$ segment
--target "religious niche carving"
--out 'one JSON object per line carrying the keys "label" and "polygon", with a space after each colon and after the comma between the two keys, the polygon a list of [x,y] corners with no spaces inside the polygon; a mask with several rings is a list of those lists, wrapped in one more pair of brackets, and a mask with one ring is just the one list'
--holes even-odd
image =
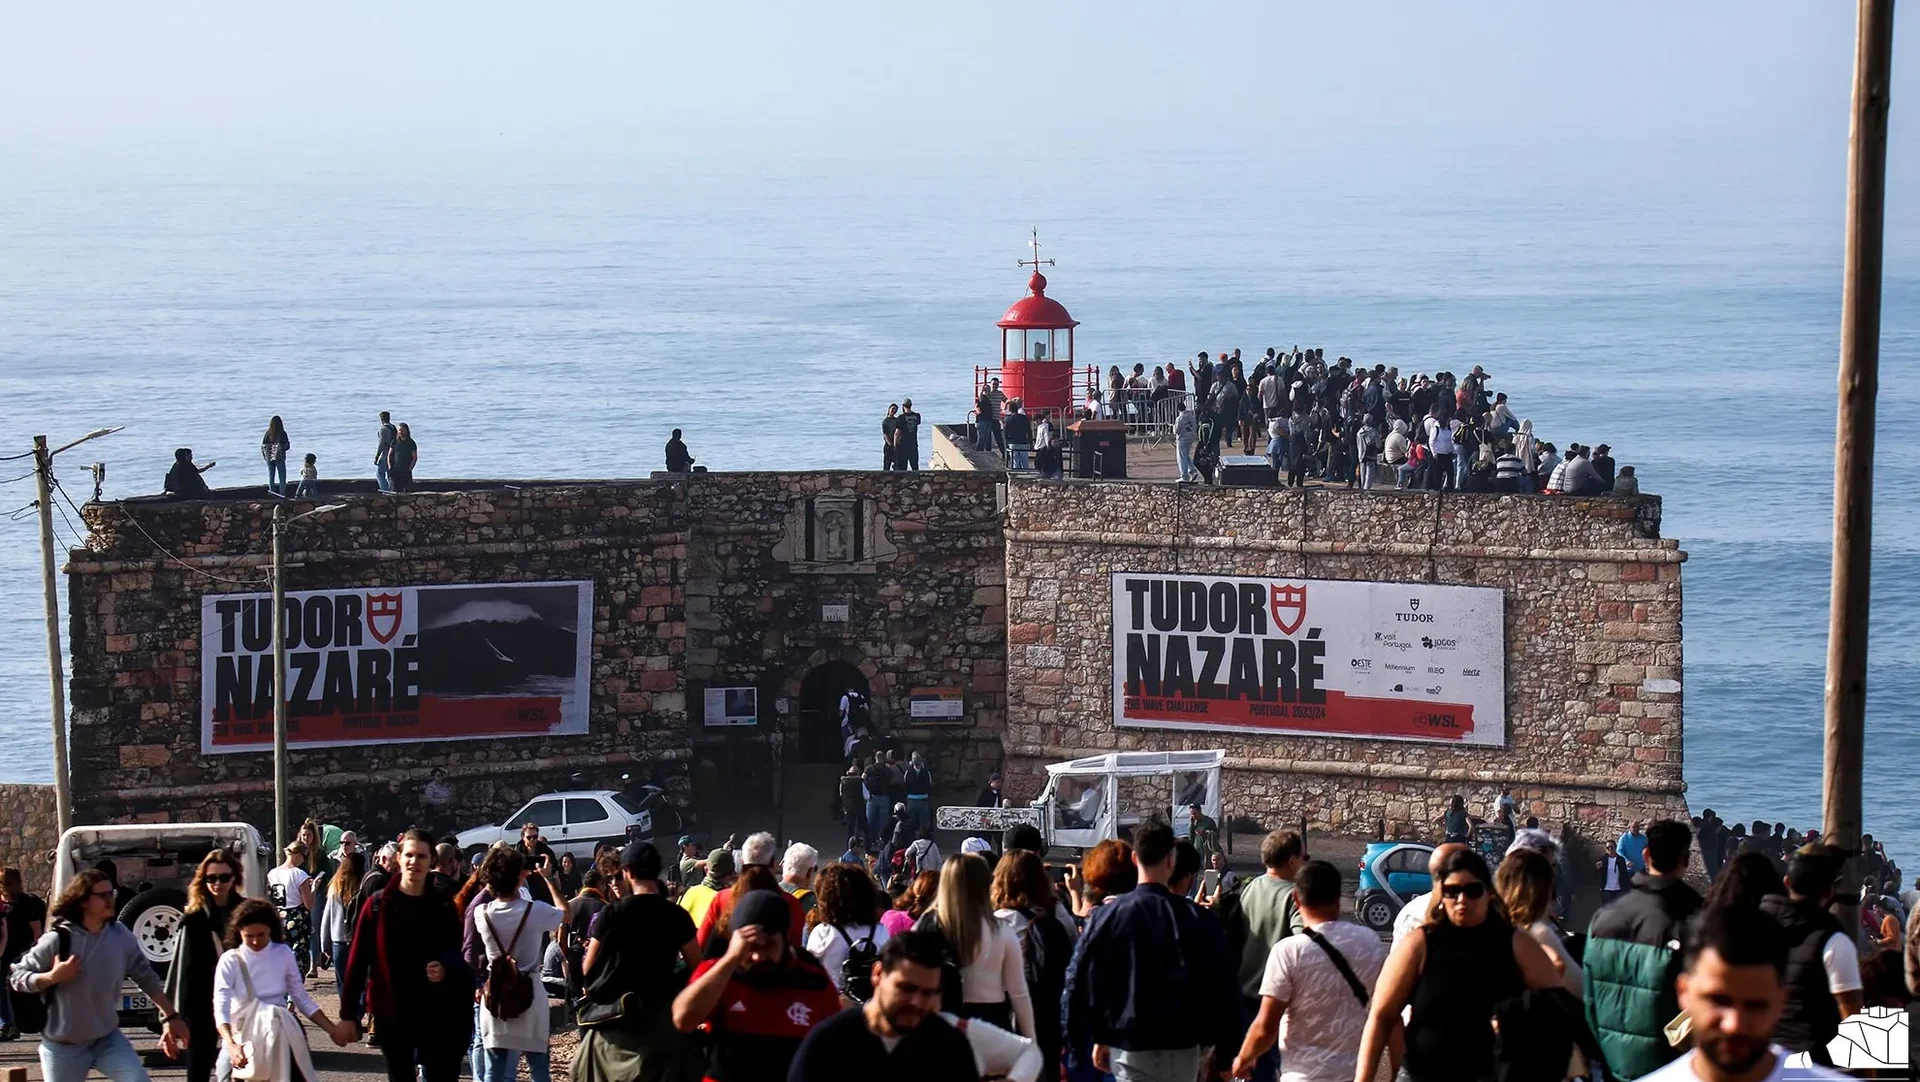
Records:
{"label": "religious niche carving", "polygon": [[898,550],[887,536],[885,519],[875,502],[853,493],[832,491],[795,501],[787,517],[781,541],[775,547],[774,556],[786,562],[795,571],[819,573],[873,573],[878,563],[892,561]]}

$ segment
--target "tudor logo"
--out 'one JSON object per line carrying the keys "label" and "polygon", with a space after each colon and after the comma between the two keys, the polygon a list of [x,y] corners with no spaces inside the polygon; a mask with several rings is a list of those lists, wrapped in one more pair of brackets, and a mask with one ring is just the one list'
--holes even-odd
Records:
{"label": "tudor logo", "polygon": [[1417,612],[1420,607],[1420,598],[1409,598],[1409,604],[1410,610]]}
{"label": "tudor logo", "polygon": [[1305,620],[1306,612],[1306,592],[1303,586],[1284,586],[1271,584],[1270,604],[1274,621],[1283,634],[1291,635],[1298,630]]}
{"label": "tudor logo", "polygon": [[367,594],[367,624],[370,635],[382,644],[387,644],[397,635],[402,624],[402,594]]}

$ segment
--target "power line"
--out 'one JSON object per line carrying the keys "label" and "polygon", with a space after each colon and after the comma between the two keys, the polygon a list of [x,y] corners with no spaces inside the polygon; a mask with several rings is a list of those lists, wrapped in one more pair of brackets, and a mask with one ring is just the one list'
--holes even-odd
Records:
{"label": "power line", "polygon": [[17,454],[0,456],[0,461],[14,461],[32,457],[36,454],[35,450]]}
{"label": "power line", "polygon": [[31,470],[26,473],[0,481],[0,485],[15,483],[32,478],[37,472],[37,470]]}
{"label": "power line", "polygon": [[193,565],[175,555],[144,529],[130,512],[121,506],[122,514],[130,524],[147,539],[162,556],[186,570],[214,581],[244,586],[263,586],[270,585],[271,579],[266,577],[255,579],[243,579],[215,574]]}

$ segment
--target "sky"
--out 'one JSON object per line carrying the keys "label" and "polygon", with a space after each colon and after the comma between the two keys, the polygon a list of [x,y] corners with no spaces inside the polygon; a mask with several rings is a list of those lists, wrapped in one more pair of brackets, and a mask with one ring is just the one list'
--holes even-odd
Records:
{"label": "sky", "polygon": [[[1843,0],[1604,4],[1050,3],[588,3],[559,4],[17,4],[0,39],[0,140],[22,149],[65,145],[124,150],[156,145],[275,155],[489,148],[539,153],[607,148],[719,154],[785,153],[965,154],[1008,165],[1150,144],[1308,152],[1329,142],[1535,138],[1546,148],[1570,140],[1820,146],[1843,156],[1854,12]],[[1900,106],[1905,88],[1920,87],[1920,31],[1896,41],[1895,134],[1920,132]]]}

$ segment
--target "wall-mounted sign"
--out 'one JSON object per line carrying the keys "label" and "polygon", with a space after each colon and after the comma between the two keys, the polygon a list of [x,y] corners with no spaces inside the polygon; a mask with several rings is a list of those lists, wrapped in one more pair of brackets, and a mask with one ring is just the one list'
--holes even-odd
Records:
{"label": "wall-mounted sign", "polygon": [[909,696],[910,718],[917,720],[950,720],[961,719],[964,715],[964,691],[958,688],[911,688]]}
{"label": "wall-mounted sign", "polygon": [[850,606],[845,604],[831,604],[822,606],[821,617],[823,622],[848,622],[850,618]]}
{"label": "wall-mounted sign", "polygon": [[[376,587],[287,593],[280,617],[287,651],[288,743],[294,747],[329,747],[448,740],[575,735],[587,733],[592,615],[591,581]],[[271,594],[209,594],[202,597],[201,749],[204,754],[268,750],[273,742],[273,608]]]}
{"label": "wall-mounted sign", "polygon": [[756,724],[758,719],[757,698],[757,687],[709,687],[705,689],[703,719],[707,727],[748,726]]}
{"label": "wall-mounted sign", "polygon": [[1117,572],[1112,575],[1113,635],[1113,711],[1116,726],[1429,741],[1498,746],[1504,743],[1504,592],[1494,588],[1334,580],[1277,579]]}

